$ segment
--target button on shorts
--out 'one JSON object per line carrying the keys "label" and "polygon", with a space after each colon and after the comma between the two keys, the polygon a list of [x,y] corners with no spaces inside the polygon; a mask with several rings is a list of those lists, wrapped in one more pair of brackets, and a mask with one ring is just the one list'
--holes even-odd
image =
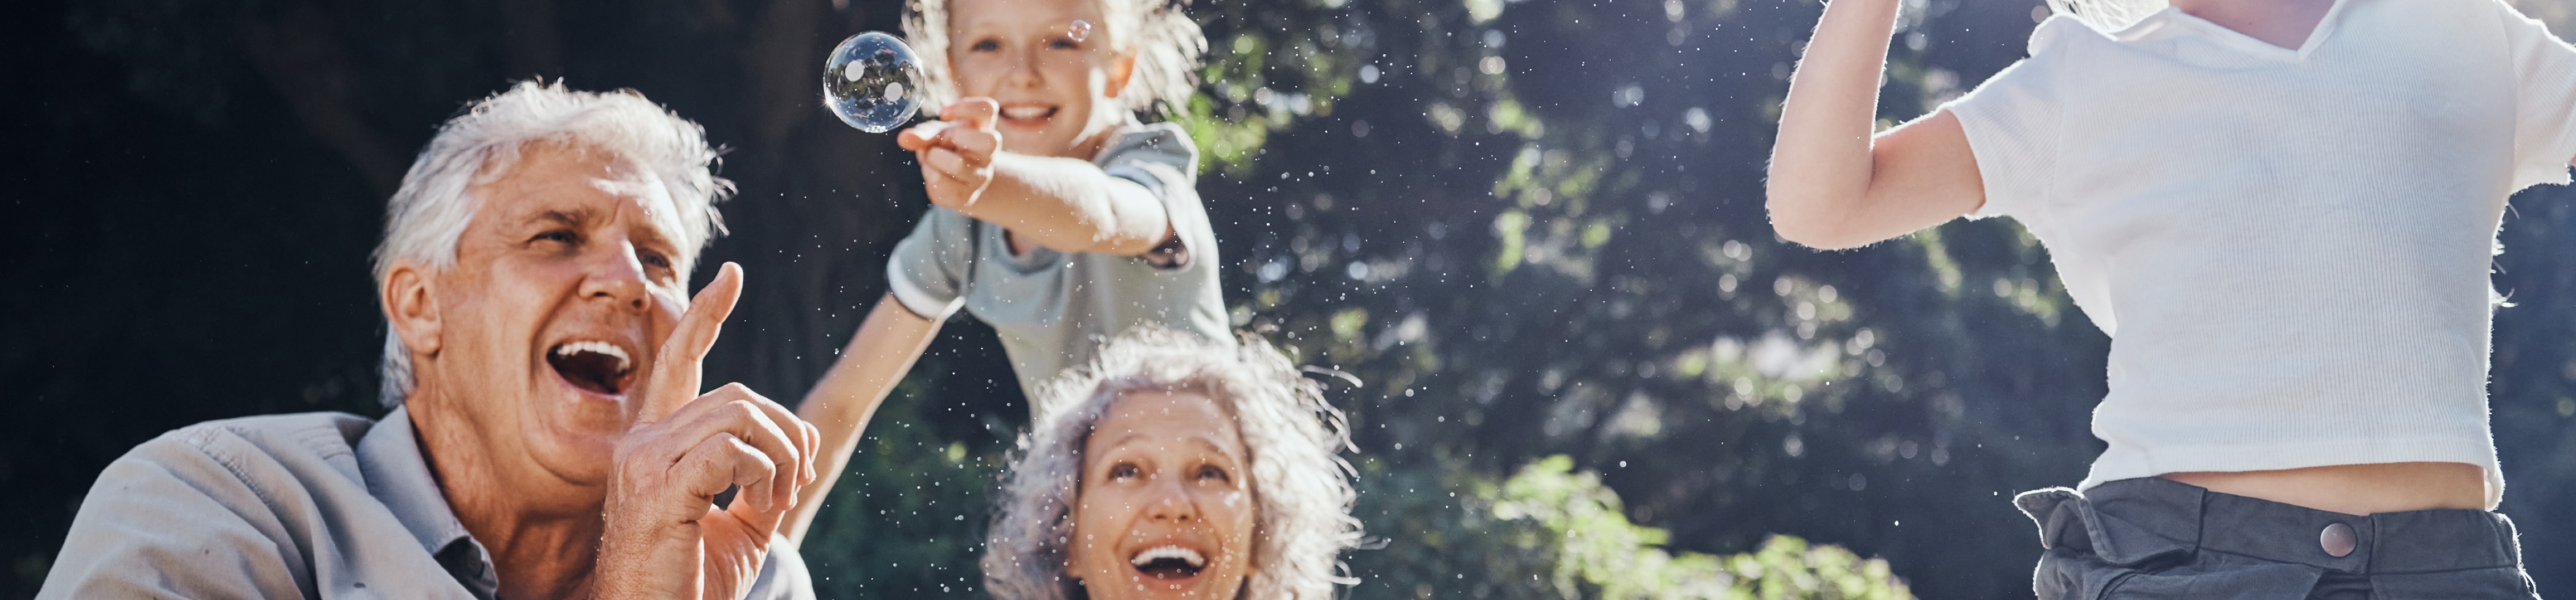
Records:
{"label": "button on shorts", "polygon": [[2355,516],[2215,492],[2171,480],[2150,477],[2107,482],[2082,493],[2060,487],[2017,495],[2014,503],[2038,524],[2045,551],[2034,573],[2034,590],[2040,600],[2129,600],[2133,599],[2288,600],[2538,599],[2530,579],[2522,569],[2514,526],[2503,514],[2472,510],[2427,510]]}

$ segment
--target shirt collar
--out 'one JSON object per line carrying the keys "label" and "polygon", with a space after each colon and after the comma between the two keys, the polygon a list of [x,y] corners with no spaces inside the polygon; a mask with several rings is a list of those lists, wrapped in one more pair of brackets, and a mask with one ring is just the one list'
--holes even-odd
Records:
{"label": "shirt collar", "polygon": [[488,552],[456,518],[426,460],[406,408],[398,407],[375,425],[359,442],[355,453],[371,495],[390,510],[396,518],[432,556],[437,558],[465,585],[487,599],[497,584]]}

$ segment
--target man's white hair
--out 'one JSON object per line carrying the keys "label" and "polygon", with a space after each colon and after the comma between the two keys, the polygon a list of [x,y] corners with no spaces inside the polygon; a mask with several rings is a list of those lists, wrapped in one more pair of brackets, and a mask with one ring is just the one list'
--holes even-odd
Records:
{"label": "man's white hair", "polygon": [[[1154,109],[1156,101],[1181,104],[1195,93],[1194,75],[1199,60],[1209,46],[1198,24],[1183,11],[1186,0],[1098,0],[1106,21],[1096,27],[1108,48],[1118,52],[1135,51],[1137,63],[1124,89],[1118,91],[1117,98],[1127,110],[1143,112]],[[912,0],[902,25],[907,44],[915,49],[923,72],[922,94],[929,111],[958,100],[956,80],[948,64],[950,0]]]}
{"label": "man's white hair", "polygon": [[1006,474],[981,564],[988,593],[1005,600],[1075,600],[1088,596],[1066,570],[1087,440],[1114,402],[1129,394],[1187,392],[1211,398],[1236,422],[1250,463],[1247,481],[1257,512],[1251,563],[1254,569],[1237,598],[1330,600],[1334,585],[1356,583],[1341,575],[1340,552],[1361,542],[1361,523],[1349,514],[1357,496],[1350,482],[1356,473],[1338,454],[1351,446],[1343,414],[1323,400],[1319,387],[1268,343],[1249,337],[1235,345],[1165,330],[1147,329],[1108,342],[1089,366],[1068,373],[1045,387],[1034,432]]}
{"label": "man's white hair", "polygon": [[[416,159],[387,205],[385,237],[373,255],[373,275],[380,289],[395,263],[408,260],[440,272],[455,265],[459,240],[481,206],[469,191],[472,186],[497,180],[518,162],[521,149],[531,142],[571,143],[627,159],[642,167],[660,193],[646,193],[656,224],[680,246],[674,265],[684,282],[698,252],[724,229],[714,204],[732,193],[733,184],[712,174],[720,152],[706,143],[703,128],[628,90],[601,93],[567,90],[559,80],[551,83],[528,81],[469,105],[464,113],[446,122]],[[381,401],[389,408],[400,404],[414,384],[408,349],[389,326],[382,361]]]}

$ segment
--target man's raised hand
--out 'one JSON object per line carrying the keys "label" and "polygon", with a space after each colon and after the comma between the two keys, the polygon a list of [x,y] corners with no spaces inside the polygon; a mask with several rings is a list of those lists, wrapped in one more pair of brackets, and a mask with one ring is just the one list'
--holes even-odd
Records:
{"label": "man's raised hand", "polygon": [[[815,480],[812,458],[820,434],[789,411],[738,383],[699,395],[702,362],[743,289],[740,266],[727,262],[681,317],[655,356],[655,363],[637,399],[640,403],[634,425],[618,444],[605,510],[606,527],[593,589],[595,597],[740,597],[757,578],[769,541],[803,485]],[[729,508],[713,509],[713,497],[736,485],[742,489]]]}

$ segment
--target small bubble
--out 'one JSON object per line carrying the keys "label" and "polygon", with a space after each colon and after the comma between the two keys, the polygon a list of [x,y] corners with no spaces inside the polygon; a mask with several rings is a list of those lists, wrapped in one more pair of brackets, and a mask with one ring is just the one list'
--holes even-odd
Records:
{"label": "small bubble", "polygon": [[1079,42],[1086,41],[1093,29],[1093,25],[1087,21],[1077,19],[1070,24],[1067,32],[1068,36],[1072,41]]}

